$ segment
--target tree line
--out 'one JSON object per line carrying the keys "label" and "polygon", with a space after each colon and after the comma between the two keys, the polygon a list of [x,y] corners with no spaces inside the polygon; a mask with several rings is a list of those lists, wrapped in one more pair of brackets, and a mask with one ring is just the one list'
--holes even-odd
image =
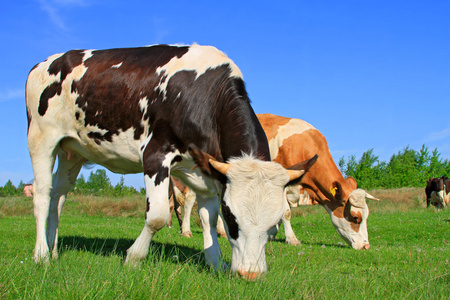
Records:
{"label": "tree line", "polygon": [[[392,156],[388,162],[380,161],[378,156],[373,153],[373,148],[368,150],[362,154],[361,158],[357,159],[354,154],[346,158],[341,157],[339,161],[339,166],[340,170],[345,177],[351,176],[358,182],[358,186],[365,189],[413,187],[425,187],[427,180],[431,177],[439,177],[443,175],[450,177],[450,161],[447,159],[442,159],[440,154],[436,148],[432,152],[424,144],[421,149],[417,151],[407,147]],[[74,194],[87,195],[121,197],[141,194],[145,195],[145,189],[141,188],[139,191],[133,187],[125,186],[123,175],[117,184],[113,186],[104,169],[99,169],[91,172],[87,180],[85,179],[83,173],[78,177],[70,192]],[[21,181],[16,188],[10,180],[2,187],[0,185],[0,196],[18,196],[23,195],[23,189],[26,185]]]}
{"label": "tree line", "polygon": [[339,161],[339,168],[343,175],[347,177],[350,176],[356,179],[359,187],[366,189],[384,188],[385,189],[407,187],[425,187],[427,180],[431,177],[439,177],[444,175],[450,178],[450,161],[442,158],[436,147],[432,152],[423,144],[422,148],[418,151],[412,149],[408,146],[401,151],[391,156],[389,162],[380,161],[378,156],[374,155],[373,148],[368,150],[362,154],[361,158],[357,160],[355,156],[353,155],[346,158],[342,157]]}
{"label": "tree line", "polygon": [[[117,184],[113,187],[105,169],[98,169],[95,171],[91,171],[87,181],[82,173],[77,179],[76,182],[69,193],[80,195],[108,196],[119,197],[129,196],[143,194],[145,195],[145,189],[141,188],[140,191],[133,187],[125,186],[124,177],[122,176]],[[22,196],[25,185],[22,180],[16,188],[9,179],[3,188],[0,185],[0,196],[4,197],[9,196]]]}

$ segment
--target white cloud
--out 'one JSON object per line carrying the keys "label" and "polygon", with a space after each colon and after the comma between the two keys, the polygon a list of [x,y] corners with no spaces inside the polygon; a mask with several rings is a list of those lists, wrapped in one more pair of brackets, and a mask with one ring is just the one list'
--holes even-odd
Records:
{"label": "white cloud", "polygon": [[438,141],[450,138],[450,127],[449,127],[440,131],[434,132],[433,132],[427,136],[429,137],[426,138],[426,142]]}
{"label": "white cloud", "polygon": [[47,13],[51,22],[61,29],[67,30],[67,28],[59,10],[60,8],[70,6],[88,6],[87,0],[39,0],[40,7],[43,11]]}
{"label": "white cloud", "polygon": [[19,98],[24,99],[25,97],[25,93],[23,89],[18,89],[16,90],[9,90],[5,92],[0,92],[0,101],[5,101]]}
{"label": "white cloud", "polygon": [[51,1],[43,0],[39,0],[40,4],[42,10],[47,13],[50,19],[55,25],[61,29],[67,29],[62,19],[58,13],[56,6]]}

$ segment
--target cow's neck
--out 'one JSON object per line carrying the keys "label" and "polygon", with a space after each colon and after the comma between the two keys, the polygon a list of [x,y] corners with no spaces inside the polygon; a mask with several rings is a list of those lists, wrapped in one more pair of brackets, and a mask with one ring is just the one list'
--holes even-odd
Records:
{"label": "cow's neck", "polygon": [[[220,141],[222,153],[222,159],[225,161],[232,157],[238,157],[242,156],[242,153],[250,154],[262,160],[270,161],[270,154],[266,136],[259,122],[250,105],[248,100],[237,99],[220,114],[219,121],[222,129],[221,134]],[[251,118],[248,117],[250,114]]]}
{"label": "cow's neck", "polygon": [[[321,204],[328,207],[332,211],[339,207],[343,206],[348,199],[349,195],[352,191],[339,171],[333,173],[332,170],[327,170],[327,172],[307,172],[303,178],[301,184],[313,192],[309,194],[312,198]],[[333,184],[336,180],[341,184],[342,190],[342,199],[338,199],[335,193],[333,196]],[[311,174],[318,174],[318,177],[311,177]]]}

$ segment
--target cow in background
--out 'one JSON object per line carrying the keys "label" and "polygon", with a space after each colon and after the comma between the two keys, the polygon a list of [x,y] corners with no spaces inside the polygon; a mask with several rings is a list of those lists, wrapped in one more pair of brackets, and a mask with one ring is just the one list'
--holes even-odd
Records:
{"label": "cow in background", "polygon": [[267,136],[272,160],[284,166],[295,164],[314,153],[318,153],[319,157],[316,163],[303,177],[301,182],[290,183],[285,190],[286,197],[289,204],[282,219],[286,235],[286,242],[296,245],[300,243],[292,229],[290,222],[291,213],[290,206],[295,207],[303,203],[320,203],[329,214],[332,222],[339,235],[354,249],[370,249],[367,228],[367,219],[369,215],[369,209],[365,199],[379,200],[358,187],[356,181],[350,177],[345,180],[332,158],[325,137],[310,124],[302,120],[283,117],[270,114],[258,114],[258,118]]}
{"label": "cow in background", "polygon": [[23,189],[24,195],[27,197],[32,197],[34,193],[34,188],[35,188],[34,184],[34,180],[29,181],[31,182],[26,183]]}
{"label": "cow in background", "polygon": [[[308,161],[296,170],[287,170],[277,163],[271,162],[267,139],[250,104],[240,70],[225,54],[213,47],[196,45],[188,46],[155,45],[147,47],[100,50],[74,50],[52,56],[29,71],[26,87],[26,100],[28,123],[28,144],[36,185],[33,199],[36,227],[35,262],[47,261],[51,255],[57,257],[58,224],[67,193],[73,185],[82,166],[87,161],[99,164],[116,173],[144,173],[146,196],[145,225],[137,239],[127,251],[126,263],[133,263],[146,258],[152,237],[166,224],[169,217],[169,176],[173,175],[196,193],[202,225],[206,262],[217,270],[223,268],[216,227],[220,201],[232,252],[231,271],[248,279],[254,279],[266,271],[265,246],[268,240],[267,230],[279,222],[287,205],[283,195],[285,184],[304,175],[303,169],[311,167]],[[52,172],[57,157],[59,166],[53,179]]]}
{"label": "cow in background", "polygon": [[427,204],[427,209],[431,205],[435,206],[439,210],[445,207],[448,207],[450,202],[450,179],[445,176],[438,178],[431,178],[427,181],[427,185],[425,189],[426,198]]}

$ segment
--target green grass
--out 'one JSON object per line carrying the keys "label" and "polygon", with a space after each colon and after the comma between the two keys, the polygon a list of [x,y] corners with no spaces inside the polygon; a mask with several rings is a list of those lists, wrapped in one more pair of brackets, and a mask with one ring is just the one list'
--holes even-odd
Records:
{"label": "green grass", "polygon": [[[346,299],[350,298],[429,299],[450,299],[450,209],[438,212],[433,208],[424,208],[421,189],[410,190],[374,191],[375,196],[383,195],[383,202],[370,202],[369,232],[371,247],[368,251],[355,251],[344,245],[331,224],[328,214],[320,207],[294,208],[293,228],[303,245],[295,247],[285,244],[282,229],[277,240],[265,246],[269,273],[256,282],[247,282],[228,273],[214,273],[205,264],[202,249],[202,234],[198,222],[192,222],[194,238],[190,239],[179,236],[178,225],[175,220],[173,229],[164,228],[154,237],[148,258],[139,266],[135,268],[122,265],[126,250],[140,233],[144,222],[143,211],[133,212],[108,212],[94,205],[90,201],[104,202],[106,206],[112,201],[121,202],[113,207],[135,207],[122,203],[136,201],[138,206],[143,205],[143,199],[125,199],[69,198],[60,223],[59,259],[43,265],[36,265],[32,260],[35,237],[35,223],[31,211],[30,198],[0,198],[0,299],[177,299]],[[226,239],[219,238],[225,262],[231,263],[231,248]]]}

